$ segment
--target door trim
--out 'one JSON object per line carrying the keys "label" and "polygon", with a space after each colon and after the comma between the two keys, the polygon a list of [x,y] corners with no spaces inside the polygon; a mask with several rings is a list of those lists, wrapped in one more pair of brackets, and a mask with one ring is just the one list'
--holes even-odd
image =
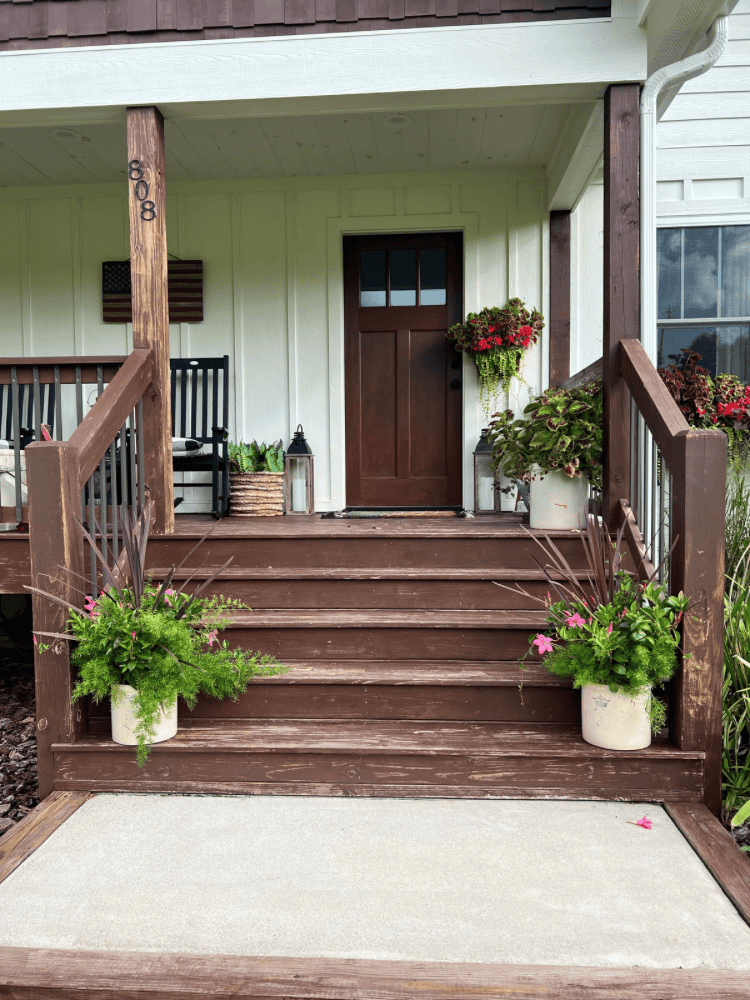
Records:
{"label": "door trim", "polygon": [[[327,219],[328,247],[328,323],[329,430],[331,498],[320,498],[319,509],[342,509],[346,504],[344,358],[344,286],[343,235],[463,232],[464,242],[463,277],[463,312],[479,310],[478,213],[453,213],[442,216],[391,216],[380,219],[363,219],[331,218]],[[482,426],[475,366],[464,357],[463,455],[462,459],[463,505],[469,508],[473,507],[473,451]]]}

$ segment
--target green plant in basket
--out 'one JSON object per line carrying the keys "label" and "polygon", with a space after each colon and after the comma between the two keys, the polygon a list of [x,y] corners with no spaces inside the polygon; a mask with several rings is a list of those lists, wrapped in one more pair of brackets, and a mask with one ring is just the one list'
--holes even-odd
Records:
{"label": "green plant in basket", "polygon": [[489,439],[492,443],[494,464],[510,481],[530,476],[535,466],[543,476],[557,469],[570,478],[585,476],[595,489],[601,489],[602,481],[603,403],[602,383],[596,381],[584,386],[570,389],[552,388],[531,400],[524,409],[522,418],[516,419],[512,410],[496,414],[490,426]]}
{"label": "green plant in basket", "polygon": [[284,473],[284,453],[281,440],[269,445],[254,440],[249,444],[241,442],[229,444],[230,471],[234,473],[254,473],[261,472]]}
{"label": "green plant in basket", "polygon": [[543,316],[536,310],[530,312],[520,298],[511,298],[504,308],[494,307],[483,308],[479,313],[469,313],[465,322],[456,324],[447,331],[448,338],[454,341],[457,349],[466,353],[473,359],[478,368],[480,384],[480,396],[485,412],[489,415],[491,401],[496,395],[501,385],[506,394],[514,377],[522,378],[524,352],[536,342],[544,326]]}
{"label": "green plant in basket", "polygon": [[74,701],[90,694],[96,703],[110,697],[116,707],[126,697],[122,685],[136,689],[132,707],[137,723],[134,732],[139,767],[145,764],[160,714],[179,697],[192,709],[200,692],[216,699],[240,697],[253,676],[276,674],[288,669],[269,656],[230,647],[218,634],[232,623],[232,612],[247,608],[242,602],[218,596],[200,597],[231,560],[224,564],[191,593],[171,586],[175,574],[205,538],[201,539],[179,566],[170,570],[159,587],[148,581],[144,564],[151,509],[150,503],[144,511],[142,524],[135,523],[126,505],[121,508],[122,539],[127,562],[125,579],[121,581],[107,558],[111,553],[104,538],[101,550],[86,529],[82,529],[101,567],[105,588],[97,597],[89,596],[81,607],[72,607],[50,593],[31,587],[27,588],[69,610],[68,633],[37,633],[76,642],[71,657],[80,673],[72,695]]}

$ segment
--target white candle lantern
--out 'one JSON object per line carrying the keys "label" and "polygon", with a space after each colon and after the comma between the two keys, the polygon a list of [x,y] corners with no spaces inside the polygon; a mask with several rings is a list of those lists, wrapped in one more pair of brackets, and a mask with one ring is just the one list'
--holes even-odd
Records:
{"label": "white candle lantern", "polygon": [[475,515],[484,514],[493,514],[501,511],[499,492],[495,479],[495,472],[492,457],[492,445],[488,439],[489,429],[484,427],[481,432],[480,439],[474,451],[474,509]]}
{"label": "white candle lantern", "polygon": [[293,439],[286,451],[285,462],[285,488],[286,514],[314,514],[314,481],[313,454],[304,436],[301,424],[297,428]]}

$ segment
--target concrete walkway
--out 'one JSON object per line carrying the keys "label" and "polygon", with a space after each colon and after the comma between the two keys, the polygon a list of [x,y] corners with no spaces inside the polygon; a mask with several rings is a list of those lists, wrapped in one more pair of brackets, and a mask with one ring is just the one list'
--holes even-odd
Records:
{"label": "concrete walkway", "polygon": [[[412,800],[282,797],[137,796],[100,794],[86,803],[0,886],[0,946],[101,950],[618,967],[750,969],[750,930],[661,807],[616,803],[418,799]],[[629,824],[646,813],[654,823],[651,831]]]}

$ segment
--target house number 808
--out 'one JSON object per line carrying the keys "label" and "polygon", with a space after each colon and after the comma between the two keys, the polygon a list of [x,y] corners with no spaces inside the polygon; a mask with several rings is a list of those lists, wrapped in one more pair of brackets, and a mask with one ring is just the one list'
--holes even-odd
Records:
{"label": "house number 808", "polygon": [[156,207],[154,202],[148,199],[149,189],[149,183],[144,179],[142,161],[137,159],[129,160],[128,169],[128,176],[130,180],[134,182],[134,194],[137,200],[141,202],[141,208],[140,217],[145,221],[152,221],[156,216]]}

